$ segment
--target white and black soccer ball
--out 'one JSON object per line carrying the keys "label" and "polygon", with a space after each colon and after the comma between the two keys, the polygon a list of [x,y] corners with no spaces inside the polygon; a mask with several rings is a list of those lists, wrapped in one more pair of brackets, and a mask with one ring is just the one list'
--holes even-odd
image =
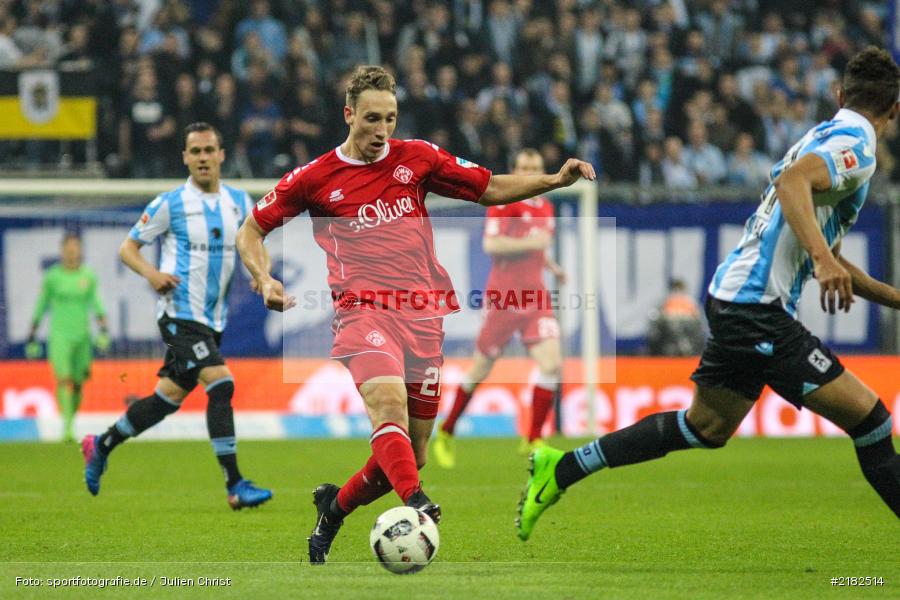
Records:
{"label": "white and black soccer ball", "polygon": [[439,535],[437,526],[428,515],[411,507],[404,506],[389,509],[378,517],[370,533],[370,543],[373,553],[385,569],[397,574],[412,574],[424,569],[436,556],[439,546]]}

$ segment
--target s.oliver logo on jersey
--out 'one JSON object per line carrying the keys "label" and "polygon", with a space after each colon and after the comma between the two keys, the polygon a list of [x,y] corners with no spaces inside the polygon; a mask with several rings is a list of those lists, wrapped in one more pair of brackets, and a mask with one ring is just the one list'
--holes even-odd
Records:
{"label": "s.oliver logo on jersey", "polygon": [[832,157],[834,161],[837,172],[842,173],[858,168],[859,162],[855,152],[851,149],[846,149],[841,151],[832,153]]}
{"label": "s.oliver logo on jersey", "polygon": [[377,347],[383,346],[386,342],[384,337],[379,331],[373,330],[367,334],[365,338],[367,342]]}
{"label": "s.oliver logo on jersey", "polygon": [[405,166],[401,165],[394,170],[393,177],[402,183],[405,184],[409,183],[412,178],[413,174],[412,170]]}
{"label": "s.oliver logo on jersey", "polygon": [[359,232],[365,229],[372,229],[384,223],[389,223],[397,219],[408,215],[416,210],[416,204],[411,197],[405,196],[397,199],[393,205],[380,199],[373,203],[363,205],[358,210],[357,219],[348,223],[353,232]]}

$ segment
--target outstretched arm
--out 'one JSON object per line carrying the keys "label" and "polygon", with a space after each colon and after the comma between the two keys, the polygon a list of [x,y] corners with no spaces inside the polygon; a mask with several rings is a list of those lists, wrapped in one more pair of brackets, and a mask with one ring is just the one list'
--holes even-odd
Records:
{"label": "outstretched arm", "polygon": [[294,306],[297,302],[294,297],[286,295],[282,283],[273,278],[270,273],[270,259],[263,243],[266,233],[259,225],[253,215],[249,215],[239,229],[236,240],[237,248],[242,260],[255,282],[255,287],[262,295],[267,308],[281,312]]}
{"label": "outstretched arm", "polygon": [[814,191],[823,191],[831,188],[831,177],[825,161],[817,155],[811,153],[803,156],[782,173],[773,184],[785,219],[813,261],[815,276],[820,285],[820,302],[822,309],[834,314],[836,297],[838,310],[849,311],[853,300],[853,290],[850,275],[834,256],[828,245],[816,219],[812,195]]}
{"label": "outstretched arm", "polygon": [[513,203],[524,199],[531,198],[549,191],[571,185],[582,177],[592,182],[596,177],[594,169],[589,163],[575,159],[569,159],[557,174],[525,175],[492,175],[484,193],[479,200],[480,204],[487,206]]}

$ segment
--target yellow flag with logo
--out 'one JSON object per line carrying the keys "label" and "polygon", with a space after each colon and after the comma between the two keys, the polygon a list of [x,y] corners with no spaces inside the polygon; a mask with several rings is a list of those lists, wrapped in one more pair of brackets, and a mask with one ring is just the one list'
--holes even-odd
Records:
{"label": "yellow flag with logo", "polygon": [[20,72],[0,71],[0,139],[91,139],[96,136],[97,104],[92,74],[83,72],[59,72],[52,70],[30,70]]}

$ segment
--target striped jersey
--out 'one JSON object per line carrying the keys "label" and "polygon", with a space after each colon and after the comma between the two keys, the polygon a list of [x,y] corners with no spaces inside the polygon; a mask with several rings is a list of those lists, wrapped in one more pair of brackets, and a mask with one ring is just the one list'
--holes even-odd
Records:
{"label": "striped jersey", "polygon": [[773,182],[792,162],[809,153],[813,153],[825,161],[830,174],[831,186],[827,191],[813,192],[814,208],[817,220],[829,246],[833,248],[856,221],[867,195],[870,180],[876,168],[875,152],[876,142],[874,128],[865,117],[849,109],[841,109],[832,120],[821,123],[806,133],[770,171],[770,182],[762,196],[761,204],[746,222],[744,233],[737,247],[717,269],[708,290],[711,296],[724,301],[742,303],[779,304],[795,318],[798,301],[805,282],[813,276],[812,260],[783,216]]}
{"label": "striped jersey", "polygon": [[160,296],[157,308],[157,318],[167,315],[172,318],[183,319],[200,323],[220,332],[225,329],[227,314],[226,298],[237,261],[235,237],[239,228],[252,208],[252,201],[246,192],[221,184],[218,193],[204,193],[189,178],[185,184],[172,191],[162,194],[149,203],[139,220],[130,231],[129,237],[143,244],[152,243],[158,236],[163,236],[160,258],[159,270],[179,276],[180,282],[174,290]]}

